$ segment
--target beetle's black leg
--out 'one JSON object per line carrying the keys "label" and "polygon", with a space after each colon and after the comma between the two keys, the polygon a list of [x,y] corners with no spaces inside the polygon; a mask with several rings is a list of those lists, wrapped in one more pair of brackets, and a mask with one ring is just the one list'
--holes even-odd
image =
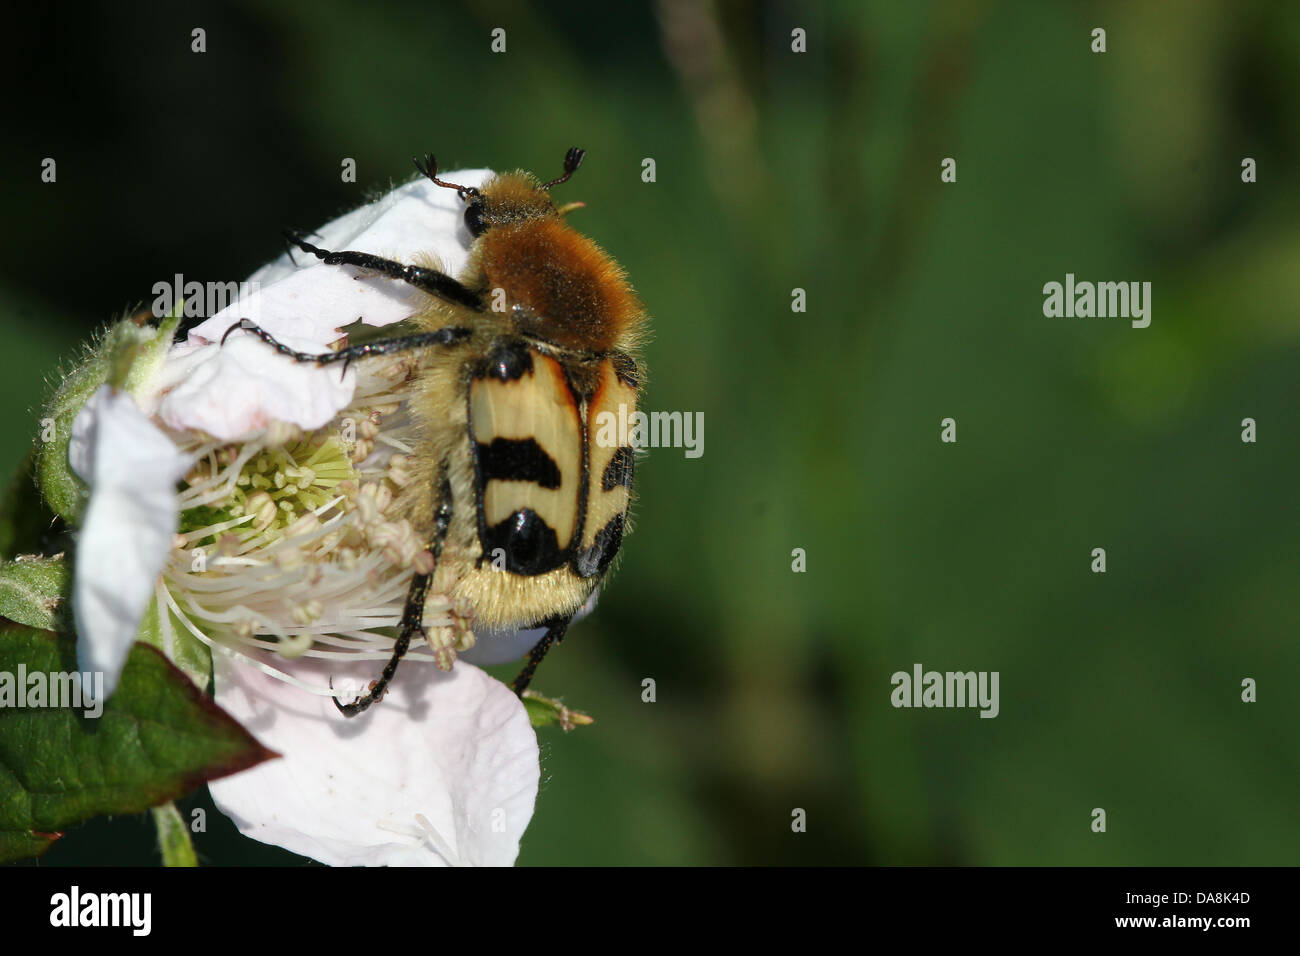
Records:
{"label": "beetle's black leg", "polygon": [[342,361],[346,364],[356,359],[374,355],[389,354],[429,347],[456,345],[470,337],[472,330],[464,327],[447,327],[430,332],[413,334],[409,336],[364,343],[337,351],[316,354],[296,351],[281,343],[270,334],[248,319],[241,319],[239,323],[231,326],[221,338],[222,345],[234,330],[239,329],[253,333],[280,352],[299,362],[312,362],[322,365]]}
{"label": "beetle's black leg", "polygon": [[328,265],[349,265],[377,272],[387,277],[405,282],[450,302],[482,311],[483,306],[480,294],[468,288],[455,279],[439,271],[418,266],[405,264],[367,253],[352,251],[333,252],[313,245],[294,233],[285,231],[285,238],[301,249],[314,255]]}
{"label": "beetle's black leg", "polygon": [[424,634],[422,623],[425,599],[432,575],[416,574],[413,578],[406,602],[401,624],[401,630],[391,658],[384,668],[379,678],[367,692],[351,703],[343,704],[335,697],[334,704],[344,716],[353,717],[363,712],[382,697],[388,685],[394,677],[399,664],[409,648],[411,637],[416,632]]}
{"label": "beetle's black leg", "polygon": [[543,624],[547,629],[545,634],[531,650],[527,664],[511,684],[512,690],[520,697],[528,687],[536,669],[551,647],[562,640],[573,618],[573,614],[547,619]]}
{"label": "beetle's black leg", "polygon": [[[424,605],[433,574],[417,574],[413,577],[406,601],[401,623],[401,630],[391,658],[383,670],[380,677],[366,693],[351,703],[343,704],[335,697],[334,702],[338,710],[347,717],[357,716],[381,698],[394,676],[401,660],[408,651],[412,635],[417,632],[426,637],[423,626]],[[444,469],[444,476],[441,483],[441,501],[435,514],[434,538],[430,547],[436,564],[440,558],[451,521],[451,488]]]}
{"label": "beetle's black leg", "polygon": [[296,268],[300,266],[294,255],[295,248],[294,244],[290,241],[290,237],[291,233],[286,229],[282,234],[286,254],[290,261]]}

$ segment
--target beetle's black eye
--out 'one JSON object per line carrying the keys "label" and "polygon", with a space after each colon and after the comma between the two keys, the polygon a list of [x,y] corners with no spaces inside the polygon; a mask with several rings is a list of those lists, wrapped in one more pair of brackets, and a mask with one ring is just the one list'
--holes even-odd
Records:
{"label": "beetle's black eye", "polygon": [[485,229],[487,225],[483,217],[483,202],[477,197],[472,197],[469,202],[465,211],[464,218],[468,230],[473,237],[478,237]]}

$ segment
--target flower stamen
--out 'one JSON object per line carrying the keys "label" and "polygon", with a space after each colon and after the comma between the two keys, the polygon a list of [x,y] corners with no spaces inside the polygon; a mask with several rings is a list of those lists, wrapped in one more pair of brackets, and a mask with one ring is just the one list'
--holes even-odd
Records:
{"label": "flower stamen", "polygon": [[[406,362],[393,362],[359,375],[355,399],[327,426],[314,432],[275,424],[241,444],[217,443],[195,434],[190,452],[197,458],[180,493],[182,526],[162,580],[165,602],[186,629],[215,650],[248,660],[237,648],[273,653],[284,659],[303,657],[341,661],[389,659],[413,575],[433,573],[434,558],[407,518],[393,513],[398,491],[411,481],[412,426],[401,405],[411,366]],[[427,595],[424,623],[429,639],[413,638],[408,656],[449,670],[458,653],[474,644],[467,614],[459,614],[442,594]],[[355,423],[356,441],[342,441],[346,422]],[[270,663],[257,668],[287,678]],[[312,686],[313,694],[333,694],[329,687]]]}

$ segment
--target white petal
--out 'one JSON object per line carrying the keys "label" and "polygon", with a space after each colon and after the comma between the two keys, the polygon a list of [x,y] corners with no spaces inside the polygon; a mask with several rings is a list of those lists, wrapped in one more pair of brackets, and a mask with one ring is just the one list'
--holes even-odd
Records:
{"label": "white petal", "polygon": [[[342,328],[359,320],[377,327],[407,319],[427,301],[427,295],[405,283],[349,267],[324,264],[310,254],[296,249],[291,260],[287,253],[257,271],[249,280],[252,293],[218,312],[189,332],[188,344],[175,348],[164,371],[158,415],[170,426],[200,428],[223,440],[235,440],[263,428],[268,420],[278,419],[309,428],[320,427],[351,400],[355,383],[353,375],[342,376],[339,369],[297,363],[244,332],[234,332],[223,349],[217,346],[227,329],[246,317],[292,348],[311,353],[325,352],[340,337]],[[463,223],[464,204],[454,192],[423,179],[400,186],[380,199],[331,222],[307,239],[330,251],[355,250],[407,263],[432,255],[453,276],[465,268],[471,239]],[[487,169],[447,173],[445,179],[476,187],[492,174]]]}
{"label": "white petal", "polygon": [[[289,422],[310,430],[325,426],[351,399],[355,385],[355,371],[337,366],[326,369],[288,360],[254,337],[235,335],[225,345],[175,346],[158,380],[165,394],[157,414],[170,428],[202,430],[219,439],[234,441],[264,430],[274,420]],[[290,334],[281,340],[292,347],[318,353],[325,349]]]}
{"label": "white petal", "polygon": [[68,457],[75,471],[90,485],[90,496],[77,541],[73,598],[80,670],[103,672],[105,695],[111,695],[171,547],[178,520],[176,483],[189,467],[189,459],[141,412],[129,394],[101,386],[74,419]]}
{"label": "white petal", "polygon": [[[424,663],[405,661],[384,699],[356,719],[341,716],[329,698],[311,695],[218,653],[214,655],[215,700],[269,748],[285,756],[209,784],[214,801],[245,835],[333,865],[511,865],[533,811],[540,774],[537,740],[522,703],[503,684],[470,665],[458,662],[449,674]],[[342,664],[301,659],[275,666],[323,686],[330,676],[345,701],[378,675],[379,663]]]}

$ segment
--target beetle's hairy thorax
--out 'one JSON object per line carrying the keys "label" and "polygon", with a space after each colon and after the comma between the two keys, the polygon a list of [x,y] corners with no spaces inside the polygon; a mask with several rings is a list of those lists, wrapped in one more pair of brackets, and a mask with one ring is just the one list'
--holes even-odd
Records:
{"label": "beetle's hairy thorax", "polygon": [[575,352],[602,353],[627,344],[623,341],[642,319],[642,310],[620,266],[593,242],[557,218],[498,226],[487,231],[475,244],[465,284],[482,289],[489,309],[501,303],[520,333]]}

